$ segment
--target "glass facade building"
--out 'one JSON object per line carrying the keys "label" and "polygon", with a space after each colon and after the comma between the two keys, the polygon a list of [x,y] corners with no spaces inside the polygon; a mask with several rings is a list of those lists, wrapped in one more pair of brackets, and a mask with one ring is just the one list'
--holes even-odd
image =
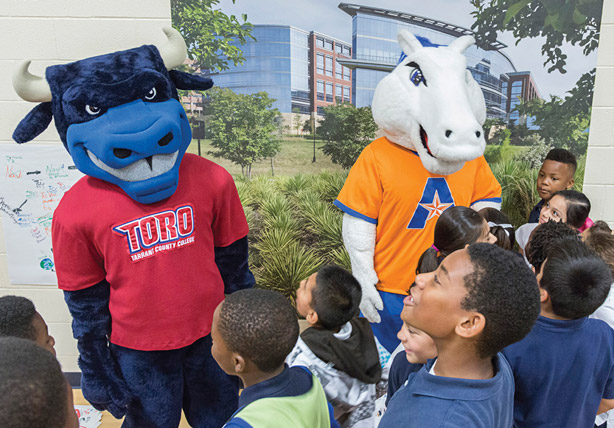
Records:
{"label": "glass facade building", "polygon": [[[470,30],[450,24],[406,13],[345,3],[341,3],[338,7],[353,17],[352,28],[352,59],[342,63],[354,69],[352,82],[353,102],[357,107],[370,106],[376,85],[397,64],[401,51],[397,41],[398,30],[405,29],[417,36],[423,37],[435,44],[447,45],[457,37],[467,34],[474,34]],[[506,119],[506,115],[509,111],[502,107],[507,105],[507,73],[517,71],[508,57],[499,50],[506,46],[496,41],[485,50],[473,45],[463,52],[467,58],[468,68],[482,89],[486,103],[488,117]]]}
{"label": "glass facade building", "polygon": [[210,74],[216,86],[229,88],[237,93],[250,94],[266,90],[270,97],[276,100],[273,106],[283,113],[291,113],[293,108],[298,108],[304,113],[310,112],[309,49],[309,33],[291,26],[255,25],[252,32],[257,41],[250,40],[244,45],[236,44],[242,50],[246,62],[237,66],[231,65],[229,69],[221,72]]}

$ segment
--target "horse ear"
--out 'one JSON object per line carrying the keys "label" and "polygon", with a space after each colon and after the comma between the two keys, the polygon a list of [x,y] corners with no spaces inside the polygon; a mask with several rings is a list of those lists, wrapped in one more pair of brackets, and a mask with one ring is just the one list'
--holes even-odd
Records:
{"label": "horse ear", "polygon": [[423,48],[423,47],[419,40],[411,33],[407,30],[403,29],[398,32],[397,37],[398,42],[401,47],[403,52],[407,55],[409,55],[414,52],[418,50]]}
{"label": "horse ear", "polygon": [[467,48],[475,43],[475,37],[468,35],[466,35],[461,37],[457,38],[448,45],[449,48],[454,50],[462,54]]}

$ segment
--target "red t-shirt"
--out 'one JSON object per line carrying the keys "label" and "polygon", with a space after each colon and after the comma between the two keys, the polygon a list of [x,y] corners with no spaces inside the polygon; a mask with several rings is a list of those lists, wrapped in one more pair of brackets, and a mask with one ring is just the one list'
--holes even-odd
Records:
{"label": "red t-shirt", "polygon": [[224,285],[214,259],[214,247],[224,247],[247,235],[248,227],[233,179],[226,170],[214,163],[194,155],[186,154],[180,166],[178,188],[170,198],[151,204],[139,204],[113,184],[91,177],[83,177],[65,194],[53,216],[52,236],[55,265],[60,289],[70,291],[85,289],[106,279],[111,285],[109,307],[112,319],[111,342],[128,348],[147,351],[177,349],[188,345],[210,333],[214,309],[224,298]]}

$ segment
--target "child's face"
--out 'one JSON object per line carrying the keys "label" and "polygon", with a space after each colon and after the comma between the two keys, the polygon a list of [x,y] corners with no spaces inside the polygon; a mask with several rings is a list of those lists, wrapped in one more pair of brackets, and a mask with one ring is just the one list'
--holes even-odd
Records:
{"label": "child's face", "polygon": [[223,302],[218,306],[214,312],[211,333],[212,344],[211,353],[213,357],[223,371],[228,374],[235,375],[233,360],[233,352],[228,349],[219,331],[219,315]]}
{"label": "child's face", "polygon": [[547,222],[551,220],[558,222],[566,222],[567,218],[567,203],[564,197],[557,195],[546,202],[542,208],[540,214],[539,223],[542,224]]}
{"label": "child's face", "polygon": [[417,275],[414,286],[410,288],[410,295],[403,300],[404,306],[401,316],[403,321],[425,332],[434,339],[446,337],[454,330],[458,319],[467,313],[460,306],[467,293],[463,278],[474,270],[467,249],[463,249],[455,252],[446,257],[437,269],[433,272]]}
{"label": "child's face", "polygon": [[572,166],[567,164],[551,160],[545,160],[542,165],[539,171],[537,181],[537,190],[539,195],[543,200],[548,201],[555,192],[562,190],[573,188],[574,180]]}
{"label": "child's face", "polygon": [[482,233],[480,237],[476,242],[477,243],[486,243],[495,244],[497,240],[497,238],[490,232],[490,228],[487,222],[485,220],[483,223]]}
{"label": "child's face", "polygon": [[49,335],[48,331],[48,327],[41,315],[37,312],[36,312],[33,319],[32,324],[36,332],[36,343],[40,346],[46,349],[50,352],[56,357],[56,352],[54,348],[55,342],[53,336]]}
{"label": "child's face", "polygon": [[316,285],[316,280],[317,272],[307,278],[301,281],[298,289],[297,290],[296,305],[297,311],[302,317],[306,318],[310,311],[312,311],[311,305],[312,301],[312,293]]}
{"label": "child's face", "polygon": [[418,364],[425,364],[427,360],[437,357],[437,350],[433,339],[424,332],[403,322],[403,324],[397,336],[405,350],[407,360],[411,363]]}

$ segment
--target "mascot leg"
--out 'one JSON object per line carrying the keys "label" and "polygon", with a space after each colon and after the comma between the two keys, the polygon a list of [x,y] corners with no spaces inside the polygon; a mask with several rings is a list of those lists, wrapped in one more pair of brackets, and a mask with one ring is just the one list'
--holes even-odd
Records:
{"label": "mascot leg", "polygon": [[397,333],[400,329],[403,323],[400,317],[401,312],[403,308],[403,300],[407,295],[378,291],[382,299],[384,305],[383,310],[378,311],[381,318],[381,323],[371,323],[372,330],[380,343],[391,353],[396,349],[400,342],[397,337]]}
{"label": "mascot leg", "polygon": [[131,393],[135,397],[128,407],[122,428],[177,428],[180,422],[181,416],[183,385],[181,358],[184,349],[165,351],[139,351],[126,348],[115,345],[111,345],[112,352],[121,370],[122,374]]}
{"label": "mascot leg", "polygon": [[223,426],[238,408],[238,401],[239,379],[223,372],[211,355],[212,336],[208,335],[187,348],[187,353],[183,360],[183,370],[184,392],[183,408],[188,422],[193,428],[217,428]]}

